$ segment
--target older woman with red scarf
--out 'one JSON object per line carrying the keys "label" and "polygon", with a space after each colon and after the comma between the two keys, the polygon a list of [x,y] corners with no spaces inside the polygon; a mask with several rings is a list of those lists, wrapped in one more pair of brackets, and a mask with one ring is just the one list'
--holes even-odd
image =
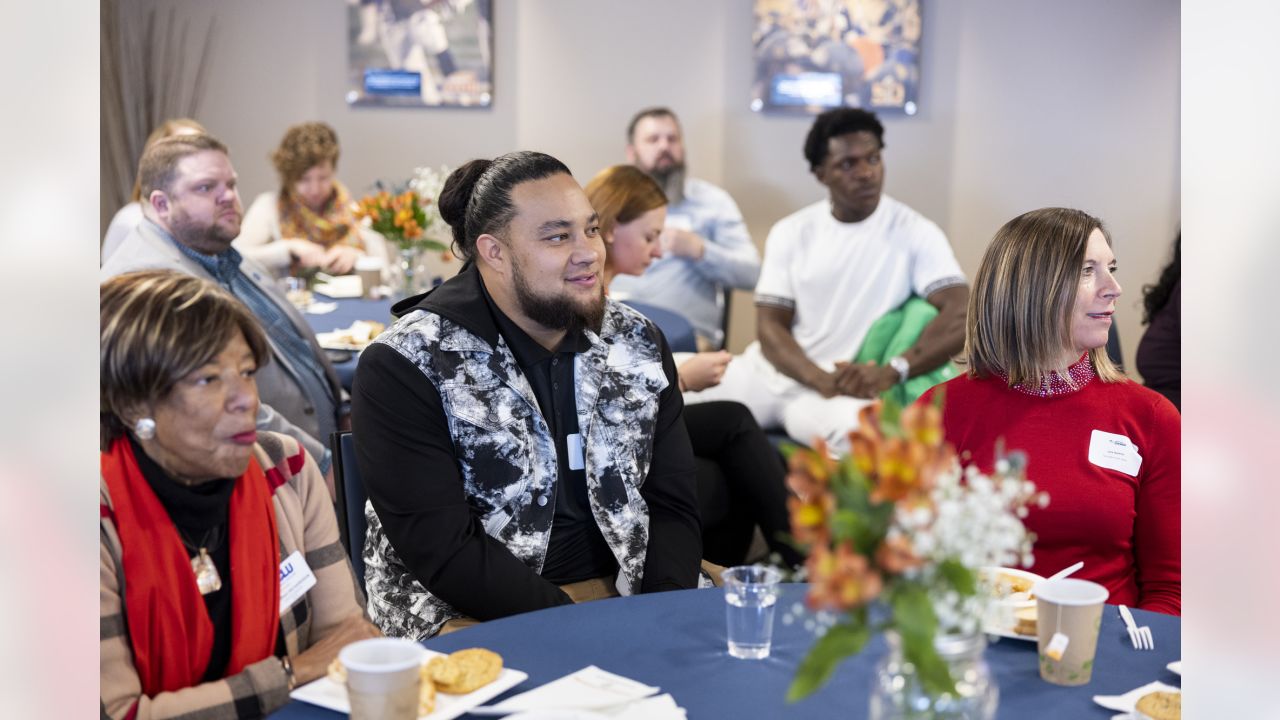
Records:
{"label": "older woman with red scarf", "polygon": [[100,513],[101,702],[104,718],[148,718],[192,715],[235,718],[263,716],[287,702],[292,686],[320,677],[344,645],[379,633],[366,619],[325,485],[314,460],[289,437],[254,430],[258,398],[253,373],[271,357],[265,338],[250,312],[219,287],[195,277],[162,270],[117,276],[100,289],[100,419],[102,434]]}

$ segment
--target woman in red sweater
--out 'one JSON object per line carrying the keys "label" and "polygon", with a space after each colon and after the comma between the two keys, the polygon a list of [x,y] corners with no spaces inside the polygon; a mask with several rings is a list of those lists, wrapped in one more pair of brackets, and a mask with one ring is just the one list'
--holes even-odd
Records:
{"label": "woman in red sweater", "polygon": [[1046,576],[1081,559],[1086,564],[1076,575],[1107,586],[1111,602],[1180,615],[1180,414],[1166,398],[1127,379],[1106,356],[1105,346],[1120,290],[1110,239],[1099,220],[1075,209],[1048,208],[1025,213],[1002,226],[984,255],[969,302],[964,360],[969,372],[929,391],[918,402],[943,402],[945,435],[966,461],[990,473],[1001,449],[1026,454],[1028,478],[1051,496],[1047,508],[1032,508],[1026,524],[1037,536],[1032,571]]}

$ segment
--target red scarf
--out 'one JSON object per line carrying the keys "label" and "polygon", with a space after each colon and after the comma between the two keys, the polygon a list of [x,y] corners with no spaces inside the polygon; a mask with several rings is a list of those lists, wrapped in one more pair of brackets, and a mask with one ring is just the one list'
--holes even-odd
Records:
{"label": "red scarf", "polygon": [[[121,437],[101,457],[101,471],[111,497],[115,524],[122,548],[126,617],[136,667],[143,693],[148,696],[195,686],[202,681],[213,645],[214,629],[196,582],[190,558],[173,522],[141,473],[129,442]],[[225,676],[230,676],[273,654],[279,625],[279,543],[272,493],[259,463],[252,457],[246,471],[237,479],[230,498],[229,529],[232,606],[232,648]]]}

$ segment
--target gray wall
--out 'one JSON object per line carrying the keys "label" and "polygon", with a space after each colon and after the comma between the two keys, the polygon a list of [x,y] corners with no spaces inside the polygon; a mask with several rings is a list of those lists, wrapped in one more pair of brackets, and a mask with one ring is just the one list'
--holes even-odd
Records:
{"label": "gray wall", "polygon": [[[334,125],[344,143],[339,175],[357,193],[377,179],[401,180],[417,165],[456,164],[516,149],[539,149],[561,157],[583,182],[605,165],[623,160],[624,125],[634,110],[649,104],[670,104],[683,118],[693,173],[725,186],[741,204],[754,238],[761,246],[773,221],[823,195],[807,171],[800,150],[809,120],[753,114],[747,109],[750,68],[751,3],[746,0],[524,0],[495,0],[495,102],[490,110],[429,110],[350,108],[344,104],[346,4],[335,0],[171,0],[168,4],[195,18],[217,14],[216,63],[199,118],[231,146],[246,199],[277,184],[266,156],[290,123],[317,118]],[[1053,204],[1081,207],[1105,219],[1112,230],[1126,293],[1118,321],[1129,366],[1140,335],[1140,286],[1155,280],[1179,221],[1179,5],[1167,0],[1075,0],[925,0],[921,111],[914,117],[886,117],[887,191],[935,220],[946,231],[967,274],[975,271],[986,243],[1001,223],[1026,210]],[[730,340],[740,350],[755,334],[749,294],[738,293]]]}

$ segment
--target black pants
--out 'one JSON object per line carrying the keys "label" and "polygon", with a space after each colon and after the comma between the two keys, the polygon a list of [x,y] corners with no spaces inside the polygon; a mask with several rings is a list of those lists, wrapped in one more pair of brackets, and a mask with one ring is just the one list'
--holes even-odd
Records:
{"label": "black pants", "polygon": [[754,527],[758,524],[770,549],[779,554],[788,565],[798,564],[803,558],[781,538],[789,532],[789,517],[786,505],[785,468],[781,459],[746,406],[736,402],[718,401],[685,405],[684,417],[696,459],[698,500],[702,523],[703,557],[717,564],[728,566],[742,564],[749,549]]}

